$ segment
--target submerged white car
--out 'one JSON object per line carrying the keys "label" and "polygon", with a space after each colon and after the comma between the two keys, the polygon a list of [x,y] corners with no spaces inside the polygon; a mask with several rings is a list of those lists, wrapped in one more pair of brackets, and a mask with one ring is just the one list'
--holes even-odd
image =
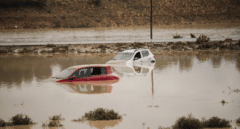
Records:
{"label": "submerged white car", "polygon": [[149,49],[127,49],[129,50],[125,50],[119,53],[112,59],[105,64],[124,64],[128,66],[129,66],[135,65],[133,66],[143,65],[141,64],[152,62],[152,63],[156,62],[155,58],[153,57],[155,57],[151,52]]}

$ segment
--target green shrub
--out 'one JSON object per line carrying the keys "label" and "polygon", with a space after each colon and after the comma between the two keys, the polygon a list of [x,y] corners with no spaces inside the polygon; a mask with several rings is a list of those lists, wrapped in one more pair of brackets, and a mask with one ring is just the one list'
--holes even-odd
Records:
{"label": "green shrub", "polygon": [[200,120],[199,120],[195,118],[190,114],[188,117],[181,117],[177,120],[173,126],[173,129],[197,129],[202,128],[202,124],[201,124]]}
{"label": "green shrub", "polygon": [[229,120],[228,122],[227,120],[216,117],[211,117],[211,118],[207,120],[202,122],[203,126],[203,127],[207,128],[211,128],[214,127],[212,128],[220,127],[218,128],[225,127],[231,127],[230,122],[229,124]]}
{"label": "green shrub", "polygon": [[122,119],[122,116],[112,110],[105,109],[101,108],[99,108],[97,109],[93,110],[95,111],[91,111],[87,113],[85,113],[84,117],[88,120],[111,120]]}
{"label": "green shrub", "polygon": [[31,118],[26,115],[20,114],[16,114],[18,115],[13,116],[10,121],[11,121],[11,124],[14,125],[25,125],[34,124],[31,119]]}

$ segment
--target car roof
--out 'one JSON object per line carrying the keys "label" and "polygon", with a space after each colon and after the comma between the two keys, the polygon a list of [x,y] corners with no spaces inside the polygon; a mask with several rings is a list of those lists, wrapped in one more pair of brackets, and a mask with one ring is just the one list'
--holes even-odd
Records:
{"label": "car roof", "polygon": [[130,53],[135,52],[141,50],[147,50],[149,49],[145,49],[141,48],[142,49],[128,49],[121,52],[125,52],[123,53],[128,52],[132,52]]}
{"label": "car roof", "polygon": [[73,68],[77,69],[87,67],[103,67],[110,66],[112,65],[104,64],[91,64],[89,65],[78,65],[69,67],[69,68]]}

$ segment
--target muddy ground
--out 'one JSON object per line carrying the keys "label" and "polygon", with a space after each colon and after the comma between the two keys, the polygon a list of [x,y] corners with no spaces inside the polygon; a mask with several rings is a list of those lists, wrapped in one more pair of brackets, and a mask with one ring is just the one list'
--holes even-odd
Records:
{"label": "muddy ground", "polygon": [[178,52],[195,52],[204,50],[211,51],[225,51],[227,50],[236,51],[240,52],[240,40],[236,41],[237,40],[227,39],[223,41],[206,41],[188,42],[167,42],[163,43],[151,42],[141,43],[137,42],[133,43],[119,43],[113,44],[115,43],[105,44],[77,44],[71,45],[73,44],[65,45],[57,45],[51,44],[45,45],[19,46],[15,45],[11,46],[0,46],[0,53],[117,53],[124,50],[128,49],[132,49],[143,48],[149,49],[154,53],[162,53],[171,51]]}
{"label": "muddy ground", "polygon": [[[27,29],[50,28],[72,28],[95,27],[108,27],[115,26],[113,27],[130,26],[149,26],[150,22],[150,0],[33,0],[21,0],[11,0],[9,1],[0,1],[0,12],[4,12],[0,16],[0,29]],[[154,0],[153,3],[153,9],[152,13],[153,17],[153,25],[188,25],[203,24],[226,23],[239,23],[240,15],[239,16],[240,8],[240,4],[239,0],[213,0],[209,1],[197,0]]]}

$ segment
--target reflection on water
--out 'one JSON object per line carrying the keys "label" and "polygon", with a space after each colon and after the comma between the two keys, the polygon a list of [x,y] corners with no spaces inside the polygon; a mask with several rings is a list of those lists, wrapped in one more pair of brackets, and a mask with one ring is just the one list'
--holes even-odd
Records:
{"label": "reflection on water", "polygon": [[160,70],[164,70],[166,68],[178,65],[181,72],[182,71],[190,71],[192,67],[193,63],[193,56],[159,56],[155,58],[157,59],[155,60],[159,60],[158,61],[156,64],[156,68]]}
{"label": "reflection on water", "polygon": [[112,128],[122,122],[122,119],[118,120],[109,120],[95,121],[90,121],[88,120],[83,122],[79,122],[77,123],[85,124],[90,127],[92,128],[93,127],[99,129],[103,129]]}
{"label": "reflection on water", "polygon": [[[240,106],[239,93],[233,91],[240,88],[240,59],[239,55],[221,54],[207,54],[201,53],[196,55],[170,56],[155,55],[156,63],[151,65],[130,67],[122,67],[116,66],[112,68],[114,74],[120,77],[120,81],[109,84],[94,84],[86,83],[76,84],[72,83],[64,84],[60,84],[53,81],[51,77],[70,66],[75,65],[105,63],[115,55],[74,55],[23,56],[15,56],[11,55],[5,56],[0,56],[0,110],[1,118],[6,121],[13,116],[19,113],[23,113],[31,117],[35,121],[39,123],[32,128],[42,129],[41,123],[47,120],[49,116],[60,114],[66,119],[63,122],[64,128],[115,128],[119,129],[126,128],[142,128],[142,123],[145,123],[145,127],[156,128],[160,126],[168,127],[174,124],[177,118],[191,113],[197,118],[206,117],[207,119],[213,116],[233,120],[240,116],[239,108]],[[90,122],[82,124],[71,122],[72,118],[77,118],[84,115],[88,111],[99,107],[115,110],[127,115],[120,121],[112,122],[109,125],[104,122]],[[224,100],[228,103],[223,106],[220,101]],[[149,105],[156,106],[160,106],[150,108]]]}
{"label": "reflection on water", "polygon": [[104,82],[102,81],[98,81],[99,84],[93,84],[85,82],[83,82],[80,84],[77,82],[73,83],[69,83],[61,84],[59,86],[68,91],[73,93],[90,94],[98,94],[107,93],[111,93],[113,88],[114,83],[112,84],[100,84]]}
{"label": "reflection on water", "polygon": [[221,59],[223,59],[219,56],[214,56],[212,57],[211,58],[212,66],[215,68],[219,68],[221,63]]}
{"label": "reflection on water", "polygon": [[87,123],[90,127],[94,127],[98,129],[102,129],[111,128],[119,124],[122,120],[112,120],[108,121],[86,121]]}
{"label": "reflection on water", "polygon": [[34,125],[19,125],[15,126],[11,126],[5,127],[0,127],[0,129],[30,129],[34,128]]}
{"label": "reflection on water", "polygon": [[236,66],[239,72],[240,72],[240,59],[239,55],[236,62]]}

